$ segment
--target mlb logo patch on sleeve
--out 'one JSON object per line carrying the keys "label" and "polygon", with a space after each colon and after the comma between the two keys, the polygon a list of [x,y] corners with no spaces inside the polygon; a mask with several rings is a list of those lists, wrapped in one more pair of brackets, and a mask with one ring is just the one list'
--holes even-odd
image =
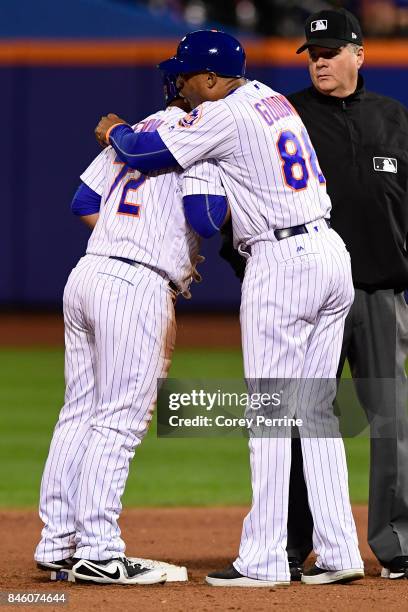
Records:
{"label": "mlb logo patch on sleeve", "polygon": [[396,158],[382,157],[373,157],[374,170],[381,172],[397,173],[398,169],[397,160]]}
{"label": "mlb logo patch on sleeve", "polygon": [[319,31],[323,30],[327,30],[328,24],[327,20],[317,20],[311,22],[311,32]]}

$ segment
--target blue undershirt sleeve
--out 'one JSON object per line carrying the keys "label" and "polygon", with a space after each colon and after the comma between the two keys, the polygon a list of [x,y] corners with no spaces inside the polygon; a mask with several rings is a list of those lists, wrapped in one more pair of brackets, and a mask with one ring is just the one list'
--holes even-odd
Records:
{"label": "blue undershirt sleeve", "polygon": [[73,214],[79,216],[84,216],[97,213],[100,211],[101,196],[95,192],[84,183],[81,183],[76,192],[71,203],[71,209]]}
{"label": "blue undershirt sleeve", "polygon": [[203,238],[209,238],[217,233],[223,224],[228,210],[228,204],[226,196],[212,195],[185,195],[183,200],[185,215],[192,228]]}
{"label": "blue undershirt sleeve", "polygon": [[164,143],[157,131],[151,132],[134,132],[132,128],[125,124],[120,124],[112,129],[109,136],[110,143],[115,150],[120,159],[129,166],[138,170],[143,173],[147,173],[156,170],[173,167],[179,167],[178,163]]}

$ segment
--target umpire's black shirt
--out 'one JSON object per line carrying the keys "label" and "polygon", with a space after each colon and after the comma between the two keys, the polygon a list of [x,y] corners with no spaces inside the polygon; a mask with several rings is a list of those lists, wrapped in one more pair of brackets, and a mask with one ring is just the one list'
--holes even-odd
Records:
{"label": "umpire's black shirt", "polygon": [[354,284],[357,288],[369,290],[393,288],[400,290],[408,288],[408,254],[406,248],[408,229],[408,110],[397,101],[365,90],[363,80],[360,75],[357,89],[354,94],[342,99],[321,94],[313,87],[291,95],[287,96],[304,122],[316,151],[320,165],[327,181],[327,189],[332,201],[332,225],[343,238],[351,255]]}

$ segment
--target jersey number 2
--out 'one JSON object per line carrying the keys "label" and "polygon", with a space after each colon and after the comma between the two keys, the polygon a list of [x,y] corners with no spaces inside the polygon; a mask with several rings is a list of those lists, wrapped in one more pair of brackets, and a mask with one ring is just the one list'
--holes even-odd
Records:
{"label": "jersey number 2", "polygon": [[140,204],[134,204],[128,201],[128,198],[131,192],[136,192],[142,185],[146,181],[147,177],[142,175],[137,179],[129,179],[125,184],[122,190],[121,198],[119,204],[117,211],[118,214],[136,216],[138,217],[140,212]]}
{"label": "jersey number 2", "polygon": [[[306,189],[308,185],[309,177],[309,172],[303,149],[300,140],[295,133],[290,130],[286,130],[281,133],[277,142],[277,146],[282,163],[283,172],[286,184],[292,189],[296,191]],[[319,167],[316,153],[305,128],[302,128],[302,139],[306,150],[311,171],[320,184],[324,184],[326,180]]]}

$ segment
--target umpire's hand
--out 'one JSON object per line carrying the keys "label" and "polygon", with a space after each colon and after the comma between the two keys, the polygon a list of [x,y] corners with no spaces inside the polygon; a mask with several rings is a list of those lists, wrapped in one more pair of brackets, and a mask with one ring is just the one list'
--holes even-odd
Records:
{"label": "umpire's hand", "polygon": [[124,124],[128,123],[117,115],[112,113],[110,113],[106,116],[103,115],[95,129],[96,138],[99,144],[103,147],[109,146],[109,142],[108,138],[110,129],[115,125],[120,124]]}

